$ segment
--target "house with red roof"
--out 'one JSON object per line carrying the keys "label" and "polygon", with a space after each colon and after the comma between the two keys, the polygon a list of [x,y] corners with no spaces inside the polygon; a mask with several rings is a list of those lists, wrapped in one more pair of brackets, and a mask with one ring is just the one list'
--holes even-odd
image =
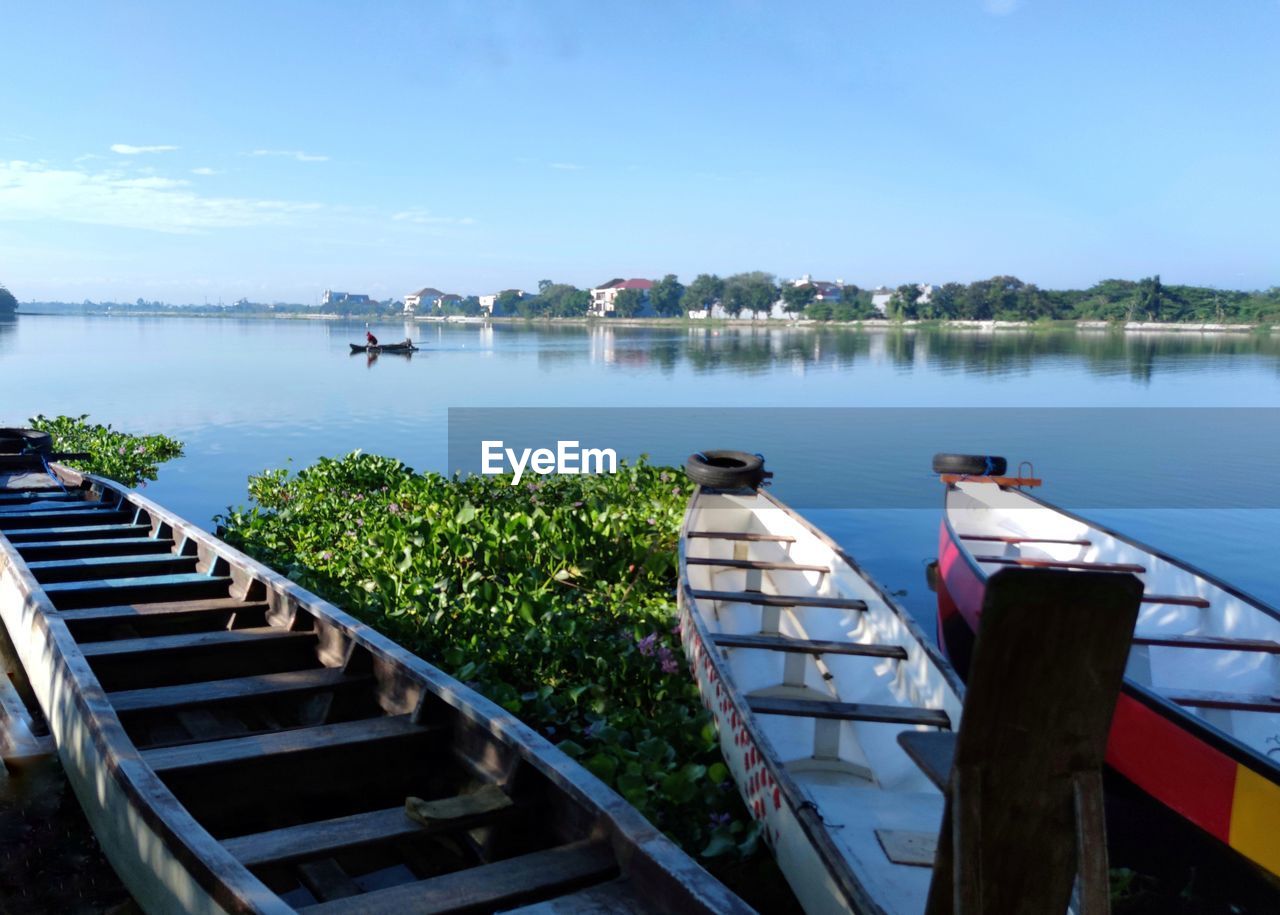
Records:
{"label": "house with red roof", "polygon": [[615,278],[598,287],[590,289],[591,302],[588,311],[589,315],[600,317],[613,316],[615,309],[615,302],[618,295],[623,289],[633,289],[641,292],[648,307],[648,294],[655,282],[645,279],[629,279]]}

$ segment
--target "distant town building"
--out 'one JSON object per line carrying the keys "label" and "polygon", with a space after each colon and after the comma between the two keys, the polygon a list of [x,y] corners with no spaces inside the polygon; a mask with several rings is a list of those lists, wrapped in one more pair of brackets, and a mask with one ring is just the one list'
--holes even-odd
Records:
{"label": "distant town building", "polygon": [[797,287],[811,285],[815,288],[815,301],[821,301],[838,302],[842,300],[843,294],[843,279],[837,279],[834,283],[826,281],[814,280],[808,273],[799,278],[791,281],[790,285]]}
{"label": "distant town building", "polygon": [[498,303],[498,299],[512,292],[517,299],[523,299],[527,294],[524,290],[510,289],[498,293],[479,296],[478,300],[481,312],[488,316],[502,316],[503,308]]}
{"label": "distant town building", "polygon": [[322,302],[322,306],[358,305],[366,305],[370,303],[370,296],[361,294],[351,294],[346,292],[334,291],[326,289],[323,296]]}
{"label": "distant town building", "polygon": [[430,287],[426,287],[405,296],[403,313],[410,315],[424,309],[429,309],[435,306],[443,294],[440,290]]}
{"label": "distant town building", "polygon": [[612,315],[615,309],[615,303],[618,293],[625,289],[635,289],[641,292],[647,305],[649,291],[655,283],[651,280],[643,279],[626,279],[616,278],[590,290],[591,299],[588,311],[589,315],[600,317]]}

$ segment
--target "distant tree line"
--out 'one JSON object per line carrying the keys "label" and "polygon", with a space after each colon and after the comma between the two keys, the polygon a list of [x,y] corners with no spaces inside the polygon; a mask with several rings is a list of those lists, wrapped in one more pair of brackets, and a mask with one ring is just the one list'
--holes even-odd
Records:
{"label": "distant tree line", "polygon": [[[616,316],[631,317],[643,312],[647,303],[659,317],[677,317],[718,308],[730,315],[771,312],[776,306],[788,313],[819,321],[856,321],[882,317],[898,320],[1001,320],[1010,321],[1077,320],[1254,323],[1280,323],[1280,286],[1260,291],[1221,290],[1208,287],[1163,284],[1158,275],[1135,281],[1108,278],[1084,290],[1047,290],[1012,276],[998,276],[966,284],[952,282],[933,286],[911,283],[895,287],[881,311],[873,304],[873,291],[854,285],[780,282],[771,273],[752,271],[723,277],[703,272],[686,285],[669,273],[647,290],[622,289],[614,300]],[[497,296],[497,313],[530,318],[574,318],[588,314],[590,291],[544,278],[532,294],[510,289]],[[134,302],[30,303],[35,310],[86,312],[153,312],[176,311],[199,314],[316,313],[317,308],[299,304],[238,302],[232,305],[175,305],[139,299]],[[402,315],[403,301],[339,302],[320,311],[369,318],[390,318]],[[435,309],[434,314],[476,316],[483,313],[477,296],[467,296]],[[9,291],[0,285],[0,314],[18,304]]]}

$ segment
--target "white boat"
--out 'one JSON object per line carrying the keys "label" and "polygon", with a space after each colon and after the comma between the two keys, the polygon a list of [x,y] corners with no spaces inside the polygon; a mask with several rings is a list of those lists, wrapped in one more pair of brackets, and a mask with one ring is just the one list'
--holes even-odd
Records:
{"label": "white boat", "polygon": [[[951,470],[969,459],[971,475],[944,473],[945,511],[939,538],[938,637],[962,672],[977,628],[988,578],[1003,568],[1018,567],[1133,573],[1145,588],[1120,696],[1114,714],[1106,761],[1110,766],[1160,802],[1261,867],[1280,878],[1280,642],[1280,611],[1187,563],[1032,496],[1018,486],[1040,484],[1040,480],[988,475],[1003,473],[1004,459],[940,455]],[[1273,562],[1273,552],[1259,544],[1259,559]],[[980,469],[988,459],[996,469]]]}
{"label": "white boat", "polygon": [[[958,727],[963,699],[960,680],[917,624],[838,545],[778,499],[760,490],[715,490],[699,487],[691,498],[680,540],[680,624],[683,643],[706,704],[716,719],[722,752],[741,793],[805,912],[923,913],[932,877],[933,849],[942,820],[945,797],[899,745],[898,735],[907,730],[935,732]],[[709,452],[696,456],[714,468],[741,466]]]}

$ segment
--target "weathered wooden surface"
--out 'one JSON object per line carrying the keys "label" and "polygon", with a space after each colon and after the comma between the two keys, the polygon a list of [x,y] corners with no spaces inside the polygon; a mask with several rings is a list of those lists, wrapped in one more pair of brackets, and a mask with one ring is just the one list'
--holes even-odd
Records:
{"label": "weathered wooden surface", "polygon": [[1109,730],[1142,593],[1142,582],[1129,574],[1013,569],[999,572],[989,580],[967,691],[963,723],[956,741],[947,805],[927,912],[975,915],[981,912],[1046,913],[1065,912],[1077,872],[1088,878],[1083,894],[1091,913],[1107,911],[1105,834],[1094,784],[1103,762]]}

